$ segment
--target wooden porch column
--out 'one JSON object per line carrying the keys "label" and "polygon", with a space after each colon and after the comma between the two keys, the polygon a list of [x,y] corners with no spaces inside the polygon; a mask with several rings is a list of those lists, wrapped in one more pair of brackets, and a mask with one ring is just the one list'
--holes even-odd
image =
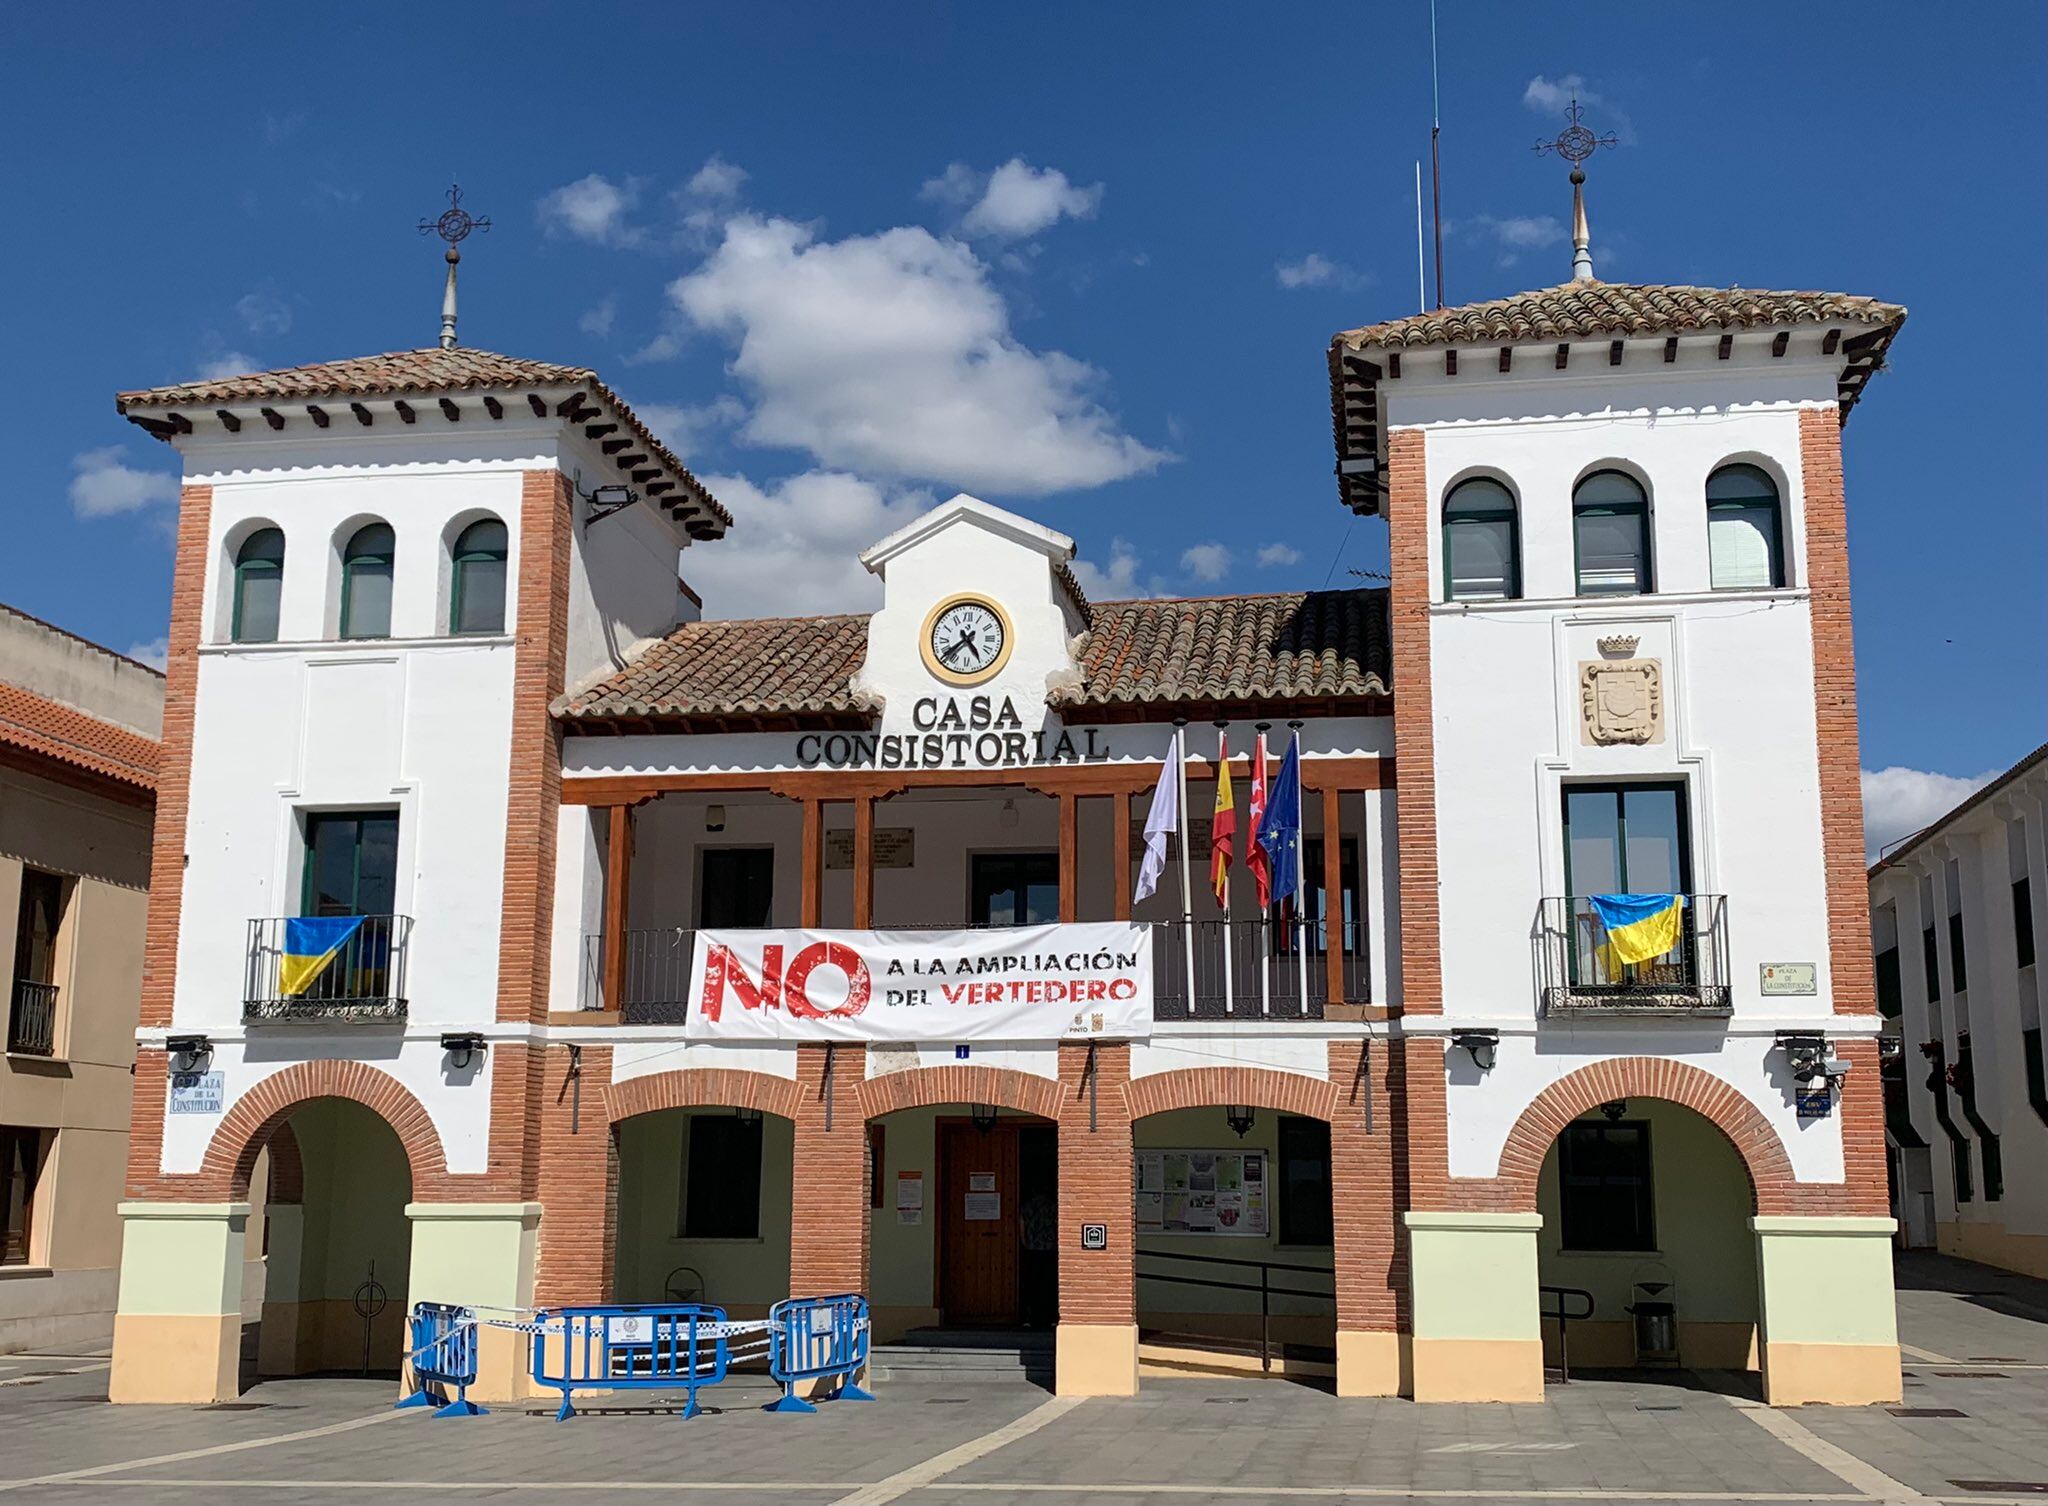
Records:
{"label": "wooden porch column", "polygon": [[821,876],[823,852],[823,802],[815,797],[802,800],[803,822],[801,845],[801,868],[799,924],[807,929],[821,925]]}
{"label": "wooden porch column", "polygon": [[605,1010],[616,1014],[623,1011],[625,956],[624,938],[628,906],[632,844],[632,806],[625,804],[609,806],[602,948],[602,1002]]}
{"label": "wooden porch column", "polygon": [[1132,906],[1130,862],[1131,857],[1130,834],[1130,792],[1119,790],[1112,794],[1112,872],[1113,920],[1130,920]]}
{"label": "wooden porch column", "polygon": [[1343,900],[1341,850],[1340,791],[1333,785],[1322,789],[1323,875],[1327,980],[1326,1003],[1344,1003],[1345,953],[1342,906]]}
{"label": "wooden porch column", "polygon": [[873,869],[874,797],[865,793],[854,797],[853,856],[853,928],[870,929],[873,922]]}
{"label": "wooden porch column", "polygon": [[1064,791],[1059,796],[1058,839],[1059,886],[1059,918],[1064,924],[1078,921],[1078,796]]}

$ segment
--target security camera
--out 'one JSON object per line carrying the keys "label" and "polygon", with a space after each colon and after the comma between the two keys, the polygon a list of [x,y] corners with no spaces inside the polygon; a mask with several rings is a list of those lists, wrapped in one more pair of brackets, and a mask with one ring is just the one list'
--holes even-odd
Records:
{"label": "security camera", "polygon": [[1838,1081],[1850,1074],[1852,1063],[1837,1057],[1829,1057],[1822,1064],[1823,1075],[1830,1081]]}

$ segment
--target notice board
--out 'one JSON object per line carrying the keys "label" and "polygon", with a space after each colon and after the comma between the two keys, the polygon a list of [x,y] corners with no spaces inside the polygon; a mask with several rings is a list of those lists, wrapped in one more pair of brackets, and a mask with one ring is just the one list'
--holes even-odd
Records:
{"label": "notice board", "polygon": [[1255,1149],[1182,1149],[1140,1150],[1136,1153],[1136,1228],[1141,1233],[1183,1233],[1262,1238],[1269,1233],[1270,1188],[1267,1151]]}

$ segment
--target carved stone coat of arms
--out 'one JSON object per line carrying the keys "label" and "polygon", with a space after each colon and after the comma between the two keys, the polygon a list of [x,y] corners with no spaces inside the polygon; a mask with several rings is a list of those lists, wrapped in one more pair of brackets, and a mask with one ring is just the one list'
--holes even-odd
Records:
{"label": "carved stone coat of arms", "polygon": [[1645,744],[1662,740],[1663,708],[1660,660],[1631,659],[1583,662],[1580,668],[1581,725],[1583,739],[1590,744]]}

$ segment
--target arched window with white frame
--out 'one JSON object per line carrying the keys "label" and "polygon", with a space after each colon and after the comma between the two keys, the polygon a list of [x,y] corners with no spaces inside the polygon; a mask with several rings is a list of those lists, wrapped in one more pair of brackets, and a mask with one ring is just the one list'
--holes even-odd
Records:
{"label": "arched window with white frame", "polygon": [[490,635],[504,632],[507,578],[508,534],[505,523],[495,518],[483,518],[466,526],[454,543],[451,554],[450,630],[453,635]]}
{"label": "arched window with white frame", "polygon": [[1587,475],[1574,489],[1572,502],[1576,569],[1576,595],[1592,596],[1647,594],[1654,588],[1648,499],[1641,484],[1626,472],[1606,468]]}
{"label": "arched window with white frame", "polygon": [[1470,478],[1454,486],[1445,500],[1442,531],[1446,601],[1505,599],[1520,596],[1518,516],[1514,496],[1501,481],[1483,476]]}
{"label": "arched window with white frame", "polygon": [[1711,585],[1716,590],[1773,588],[1785,585],[1782,512],[1778,487],[1768,473],[1754,464],[1741,463],[1722,466],[1710,475],[1706,488]]}
{"label": "arched window with white frame", "polygon": [[233,564],[230,639],[237,643],[269,643],[278,640],[286,541],[282,529],[267,525],[252,532],[237,549]]}
{"label": "arched window with white frame", "polygon": [[339,630],[341,639],[381,639],[390,637],[395,535],[389,524],[374,521],[357,528],[343,548]]}

